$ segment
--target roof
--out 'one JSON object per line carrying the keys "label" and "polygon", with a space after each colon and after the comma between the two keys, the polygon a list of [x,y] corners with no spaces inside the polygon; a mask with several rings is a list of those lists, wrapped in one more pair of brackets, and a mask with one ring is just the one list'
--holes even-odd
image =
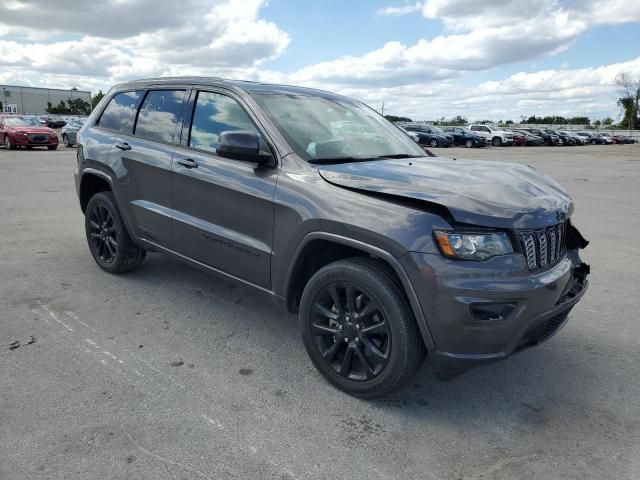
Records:
{"label": "roof", "polygon": [[225,79],[217,77],[208,77],[186,76],[184,77],[161,77],[140,79],[122,83],[113,86],[119,89],[144,84],[142,85],[183,84],[207,85],[212,86],[225,86],[253,93],[276,93],[306,95],[340,97],[340,95],[330,92],[318,89],[297,86],[265,83],[241,80]]}

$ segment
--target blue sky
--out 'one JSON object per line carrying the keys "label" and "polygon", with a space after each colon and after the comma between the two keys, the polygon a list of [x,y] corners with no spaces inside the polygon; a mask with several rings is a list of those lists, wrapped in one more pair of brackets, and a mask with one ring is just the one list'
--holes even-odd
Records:
{"label": "blue sky", "polygon": [[616,75],[625,71],[640,79],[640,2],[625,0],[399,0],[346,1],[330,0],[182,0],[179,10],[171,0],[105,0],[77,6],[77,0],[56,0],[56,8],[51,10],[49,0],[0,0],[0,83],[102,90],[117,82],[142,77],[170,75],[207,75],[310,86],[351,95],[379,109],[383,101],[387,112],[424,120],[462,115],[470,120],[517,118],[534,114],[587,115],[593,118],[618,117]]}

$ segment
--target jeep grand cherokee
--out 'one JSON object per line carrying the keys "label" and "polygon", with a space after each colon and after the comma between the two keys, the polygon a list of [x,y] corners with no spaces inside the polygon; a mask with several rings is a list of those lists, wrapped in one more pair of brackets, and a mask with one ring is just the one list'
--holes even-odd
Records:
{"label": "jeep grand cherokee", "polygon": [[559,184],[531,167],[506,163],[454,160],[435,157],[362,102],[314,89],[207,78],[161,78],[119,84],[109,91],[79,133],[75,177],[89,248],[97,264],[108,273],[122,273],[140,266],[147,251],[164,252],[201,268],[264,291],[290,312],[298,312],[302,339],[313,364],[330,383],[351,394],[364,397],[381,396],[412,376],[427,354],[440,379],[451,378],[477,365],[494,361],[546,340],[560,329],[587,287],[588,266],[579,259],[578,250],[588,244],[572,224],[573,201]]}

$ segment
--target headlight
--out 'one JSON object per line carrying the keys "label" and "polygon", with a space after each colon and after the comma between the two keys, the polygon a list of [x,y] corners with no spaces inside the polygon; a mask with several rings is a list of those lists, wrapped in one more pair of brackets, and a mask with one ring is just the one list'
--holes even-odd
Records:
{"label": "headlight", "polygon": [[513,248],[510,240],[507,234],[503,232],[485,233],[470,233],[450,232],[435,230],[434,235],[442,254],[448,257],[466,260],[474,260],[479,261],[488,259],[495,256],[508,254],[513,252]]}

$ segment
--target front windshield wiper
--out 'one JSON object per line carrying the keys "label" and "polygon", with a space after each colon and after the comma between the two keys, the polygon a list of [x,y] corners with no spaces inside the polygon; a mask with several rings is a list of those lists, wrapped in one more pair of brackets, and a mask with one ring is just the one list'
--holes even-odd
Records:
{"label": "front windshield wiper", "polygon": [[359,162],[374,161],[388,159],[420,158],[425,157],[425,155],[397,154],[391,154],[387,155],[382,155],[374,157],[352,157],[348,156],[340,157],[333,157],[313,158],[308,160],[309,163],[316,164],[350,163],[355,162]]}

